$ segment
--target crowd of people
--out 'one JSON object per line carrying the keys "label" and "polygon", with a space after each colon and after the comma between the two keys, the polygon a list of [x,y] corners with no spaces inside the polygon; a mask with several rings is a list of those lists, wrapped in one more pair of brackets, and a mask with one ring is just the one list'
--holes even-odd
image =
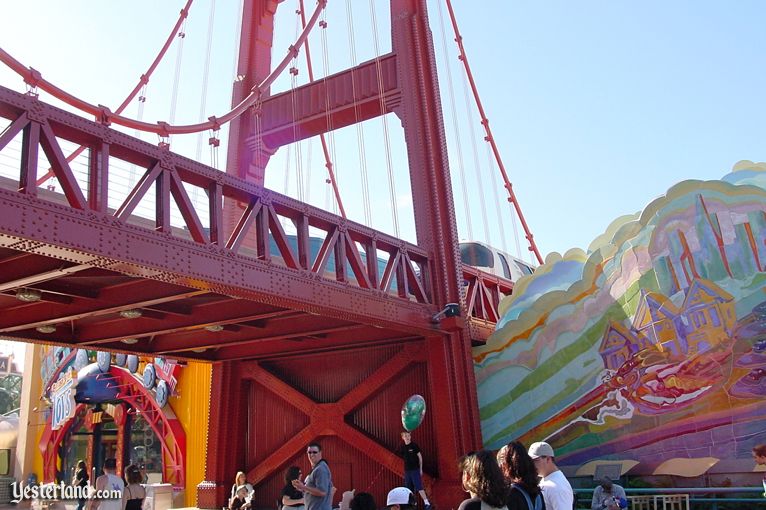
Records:
{"label": "crowd of people", "polygon": [[[458,510],[572,510],[574,501],[574,494],[570,484],[556,465],[553,449],[547,442],[533,443],[528,451],[522,443],[514,441],[501,448],[496,454],[488,450],[469,453],[461,458],[459,464],[463,488],[471,496],[459,504]],[[333,510],[332,502],[336,490],[332,482],[332,474],[319,443],[313,441],[306,450],[311,468],[305,477],[298,466],[290,466],[285,472],[285,484],[280,495],[281,510]],[[386,503],[387,510],[410,510],[417,506],[417,495],[422,499],[424,510],[431,510],[431,504],[423,485],[423,455],[410,432],[404,430],[401,434],[402,443],[396,452],[403,458],[404,487],[396,487],[388,493]],[[251,508],[254,488],[246,482],[244,472],[239,472],[231,489],[228,510],[237,510]],[[338,510],[378,510],[372,494],[350,490],[343,492]],[[602,487],[602,494],[611,494],[617,486]],[[594,508],[612,510],[611,506],[599,506]]]}
{"label": "crowd of people", "polygon": [[[471,496],[459,504],[458,510],[570,510],[576,507],[576,498],[570,483],[556,464],[553,447],[545,442],[535,442],[527,449],[520,441],[512,441],[495,453],[487,449],[469,453],[460,459],[459,466],[463,489]],[[285,474],[285,485],[281,493],[281,510],[333,510],[332,502],[336,490],[333,485],[330,467],[323,457],[321,445],[313,441],[306,449],[311,469],[302,481],[302,470],[296,466],[289,467]],[[385,510],[414,510],[417,506],[417,494],[422,498],[425,510],[431,510],[431,505],[423,485],[423,457],[410,432],[404,431],[401,435],[403,444],[396,450],[404,462],[404,482],[407,487],[395,487],[387,493]],[[627,508],[628,502],[625,490],[605,475],[594,490],[590,510],[621,510]],[[371,493],[350,490],[342,494],[338,510],[379,510]],[[250,507],[254,488],[246,481],[244,472],[238,472],[231,490],[230,510]],[[758,445],[753,450],[753,457],[757,465],[766,465],[766,445]],[[764,489],[766,497],[766,477],[764,477]]]}
{"label": "crowd of people", "polygon": [[[459,464],[463,489],[471,496],[459,504],[458,510],[569,510],[575,508],[575,496],[571,485],[556,464],[553,448],[547,442],[535,442],[527,449],[520,441],[512,441],[495,453],[487,449],[469,453],[460,459]],[[306,451],[312,470],[304,477],[299,466],[290,466],[285,473],[285,484],[278,499],[282,510],[333,510],[332,503],[336,490],[332,482],[332,475],[319,443],[311,442]],[[135,465],[129,465],[124,472],[124,479],[116,474],[117,464],[115,458],[105,460],[102,475],[96,479],[95,489],[118,491],[123,497],[115,499],[90,499],[86,508],[86,499],[80,500],[76,510],[141,510],[146,494],[140,469]],[[417,505],[417,493],[422,498],[425,510],[431,510],[431,505],[423,485],[423,457],[418,445],[412,441],[411,433],[405,430],[401,435],[403,443],[397,451],[404,461],[404,482],[407,487],[395,487],[387,493],[385,510],[414,510]],[[627,497],[624,489],[607,477],[603,477],[593,493],[591,510],[619,510],[627,508]],[[228,503],[228,510],[246,510],[253,506],[254,487],[246,480],[245,472],[238,471],[232,486]],[[378,510],[376,503],[371,493],[351,490],[343,493],[338,510]],[[89,480],[85,462],[79,461],[72,481],[73,485],[87,486]],[[766,445],[757,445],[752,452],[756,465],[766,465]],[[766,475],[763,488],[766,496]]]}

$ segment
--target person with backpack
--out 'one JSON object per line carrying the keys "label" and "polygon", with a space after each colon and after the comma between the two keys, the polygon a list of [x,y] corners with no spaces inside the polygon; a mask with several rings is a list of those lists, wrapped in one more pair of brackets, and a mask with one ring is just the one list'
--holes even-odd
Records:
{"label": "person with backpack", "polygon": [[545,510],[545,504],[539,484],[538,473],[532,460],[523,444],[516,440],[502,447],[497,453],[497,461],[509,489],[506,501],[508,510]]}

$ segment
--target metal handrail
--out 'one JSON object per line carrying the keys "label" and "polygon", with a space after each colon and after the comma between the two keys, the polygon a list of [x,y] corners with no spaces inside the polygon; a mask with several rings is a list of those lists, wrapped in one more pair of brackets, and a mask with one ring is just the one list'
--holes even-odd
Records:
{"label": "metal handrail", "polygon": [[[695,495],[699,497],[689,497],[689,504],[697,504],[696,508],[700,508],[699,504],[706,505],[701,508],[718,510],[718,504],[731,503],[748,503],[747,509],[766,508],[766,500],[763,496],[764,488],[759,486],[753,487],[746,487],[667,487],[645,488],[625,488],[626,495],[658,495],[681,494]],[[574,490],[579,497],[577,508],[590,508],[590,501],[595,488],[579,488]],[[724,495],[729,494],[756,494],[758,497],[716,497],[720,494]]]}

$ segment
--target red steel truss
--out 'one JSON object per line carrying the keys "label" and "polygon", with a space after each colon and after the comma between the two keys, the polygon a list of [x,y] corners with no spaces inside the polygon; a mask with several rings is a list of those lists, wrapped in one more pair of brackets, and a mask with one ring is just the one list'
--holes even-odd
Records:
{"label": "red steel truss", "polygon": [[[206,479],[198,488],[198,507],[220,508],[235,472],[243,467],[257,483],[258,506],[273,504],[272,488],[290,462],[305,464],[305,442],[322,440],[342,488],[367,488],[380,500],[393,483],[399,484],[400,462],[390,453],[398,441],[400,404],[413,392],[427,397],[427,421],[414,435],[426,454],[426,471],[435,504],[446,507],[463,496],[456,465],[457,457],[481,444],[470,346],[490,335],[501,295],[511,293],[512,283],[461,265],[434,55],[424,0],[391,0],[392,53],[290,92],[297,104],[295,118],[284,94],[263,97],[245,116],[260,116],[260,122],[233,122],[230,146],[235,153],[226,174],[108,128],[108,115],[95,123],[40,102],[36,97],[0,89],[0,115],[11,123],[0,135],[0,151],[21,137],[19,178],[0,182],[0,335],[27,341],[214,361]],[[286,143],[392,112],[401,120],[407,145],[418,243],[411,244],[261,187],[267,157]],[[247,1],[240,57],[242,84],[235,85],[235,105],[271,70],[262,49],[270,47],[276,1]],[[120,204],[109,208],[115,160],[137,166],[144,175]],[[64,154],[64,142],[87,147],[89,171],[85,180],[74,173]],[[63,190],[57,192],[36,186],[42,153]],[[208,196],[205,222],[191,202],[189,188]],[[463,317],[432,319],[447,303],[459,303]],[[153,191],[156,205],[150,218],[138,217],[137,207]],[[181,213],[184,229],[170,225],[173,205]]]}

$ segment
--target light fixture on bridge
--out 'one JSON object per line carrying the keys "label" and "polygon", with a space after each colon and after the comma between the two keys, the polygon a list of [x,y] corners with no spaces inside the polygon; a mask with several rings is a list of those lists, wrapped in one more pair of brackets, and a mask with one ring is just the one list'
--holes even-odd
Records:
{"label": "light fixture on bridge", "polygon": [[209,325],[204,327],[204,329],[210,332],[219,332],[223,330],[225,326],[218,324],[212,324],[214,325]]}
{"label": "light fixture on bridge", "polygon": [[191,349],[192,352],[197,353],[203,353],[208,349],[204,347],[199,347],[201,348],[195,348]]}
{"label": "light fixture on bridge", "polygon": [[52,333],[56,331],[56,326],[54,325],[47,324],[45,325],[41,325],[37,327],[36,326],[36,331],[40,332],[38,333],[48,334]]}
{"label": "light fixture on bridge", "polygon": [[121,339],[121,342],[126,344],[131,345],[138,343],[139,339],[134,337],[131,337],[127,338]]}
{"label": "light fixture on bridge", "polygon": [[443,319],[447,318],[460,317],[460,308],[459,304],[455,303],[448,303],[443,310],[432,317],[432,323],[439,323]]}
{"label": "light fixture on bridge", "polygon": [[17,290],[15,295],[18,300],[29,303],[29,302],[33,302],[40,301],[42,297],[42,293],[38,290],[27,288],[22,288]]}
{"label": "light fixture on bridge", "polygon": [[128,310],[123,310],[119,312],[119,315],[124,318],[128,319],[132,319],[141,317],[144,313],[139,309],[126,309]]}

